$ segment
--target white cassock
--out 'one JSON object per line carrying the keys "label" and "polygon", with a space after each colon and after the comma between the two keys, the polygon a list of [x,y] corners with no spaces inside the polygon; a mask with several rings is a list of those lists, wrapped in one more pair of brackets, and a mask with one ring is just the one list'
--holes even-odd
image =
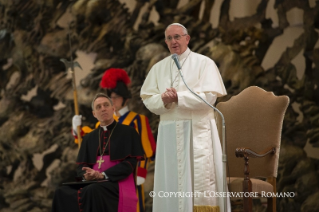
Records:
{"label": "white cassock", "polygon": [[[170,55],[161,61],[155,64],[150,71],[141,89],[141,97],[146,107],[152,112],[160,116],[160,120],[158,132],[156,154],[154,187],[155,197],[153,197],[153,212],[173,211],[176,212],[192,212],[194,205],[219,206],[221,211],[223,211],[223,198],[218,197],[214,197],[214,192],[221,192],[223,188],[222,177],[223,172],[222,167],[222,152],[214,115],[214,110],[208,106],[201,100],[189,91],[182,81],[177,68]],[[182,72],[187,85],[195,92],[208,102],[213,105],[218,97],[226,95],[226,90],[216,64],[209,58],[191,51],[188,48],[183,54],[179,55],[179,60],[182,67]],[[165,92],[169,87],[173,87],[177,90],[178,98],[178,104],[172,103],[165,107],[161,98],[161,94]]]}

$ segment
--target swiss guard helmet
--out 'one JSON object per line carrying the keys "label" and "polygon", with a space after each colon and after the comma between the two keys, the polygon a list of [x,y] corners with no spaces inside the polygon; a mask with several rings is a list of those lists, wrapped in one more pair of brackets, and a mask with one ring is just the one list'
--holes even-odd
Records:
{"label": "swiss guard helmet", "polygon": [[118,68],[110,68],[105,71],[103,75],[100,83],[100,87],[106,89],[108,97],[109,95],[110,97],[112,92],[113,92],[122,97],[123,97],[125,103],[125,100],[131,98],[131,93],[128,88],[129,85],[131,81],[126,71],[122,69]]}

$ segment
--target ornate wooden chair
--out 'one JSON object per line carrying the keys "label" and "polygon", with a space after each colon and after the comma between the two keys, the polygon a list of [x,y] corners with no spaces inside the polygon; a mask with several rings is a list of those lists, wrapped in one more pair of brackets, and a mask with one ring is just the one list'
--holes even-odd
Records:
{"label": "ornate wooden chair", "polygon": [[[281,140],[282,125],[286,109],[289,103],[289,98],[286,96],[275,96],[272,92],[268,92],[256,86],[252,86],[243,90],[243,91],[226,102],[221,102],[217,104],[217,108],[223,113],[225,120],[226,134],[226,145],[228,164],[228,175],[227,180],[229,192],[257,192],[260,197],[265,197],[270,196],[268,192],[276,193],[276,181]],[[243,211],[252,211],[252,198],[247,195],[243,195]],[[276,211],[276,198],[267,198],[267,205],[268,211]],[[218,127],[220,136],[221,136],[221,127]],[[221,126],[218,114],[218,125]],[[244,161],[239,157],[243,157]],[[254,159],[248,160],[253,157]]]}

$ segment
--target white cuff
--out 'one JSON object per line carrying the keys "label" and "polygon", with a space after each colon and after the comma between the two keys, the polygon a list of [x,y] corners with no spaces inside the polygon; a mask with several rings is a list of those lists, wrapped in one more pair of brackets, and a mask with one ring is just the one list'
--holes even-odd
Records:
{"label": "white cuff", "polygon": [[102,173],[103,176],[104,174],[104,178],[107,179],[108,179],[107,175],[103,172]]}

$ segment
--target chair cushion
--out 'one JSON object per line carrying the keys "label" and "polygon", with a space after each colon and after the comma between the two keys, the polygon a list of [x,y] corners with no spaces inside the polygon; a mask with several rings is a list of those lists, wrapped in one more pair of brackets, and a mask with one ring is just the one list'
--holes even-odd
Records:
{"label": "chair cushion", "polygon": [[[251,178],[252,186],[252,192],[259,192],[257,193],[261,195],[262,190],[263,191],[266,192],[273,192],[273,185],[265,181],[257,179]],[[243,182],[244,178],[242,178],[230,177],[230,184],[229,182],[229,178],[227,178],[228,187],[230,192],[242,192],[243,190]]]}

